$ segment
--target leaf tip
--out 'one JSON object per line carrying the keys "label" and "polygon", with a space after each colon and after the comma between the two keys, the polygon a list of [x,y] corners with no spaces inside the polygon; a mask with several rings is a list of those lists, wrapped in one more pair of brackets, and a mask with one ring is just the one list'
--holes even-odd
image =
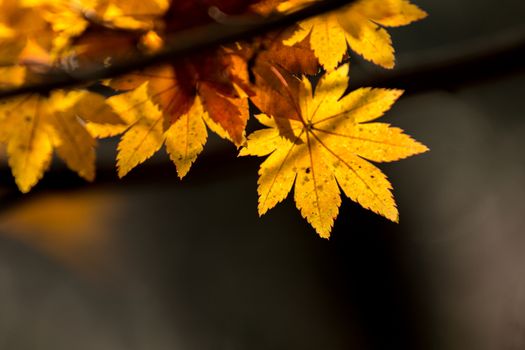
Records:
{"label": "leaf tip", "polygon": [[90,170],[78,172],[78,175],[86,181],[88,182],[92,182],[95,180],[96,176],[94,169],[88,169]]}
{"label": "leaf tip", "polygon": [[17,173],[14,174],[15,182],[18,188],[21,193],[25,194],[29,193],[38,182],[42,179],[44,175],[44,170],[40,173],[36,174],[36,176],[30,176],[32,177],[16,174]]}
{"label": "leaf tip", "polygon": [[189,167],[188,169],[180,170],[177,168],[177,175],[180,181],[181,179],[181,181],[185,178],[189,171]]}
{"label": "leaf tip", "polygon": [[430,148],[429,148],[424,144],[415,140],[414,139],[413,154],[411,155],[418,155],[430,152]]}
{"label": "leaf tip", "polygon": [[258,213],[259,217],[261,217],[263,216],[268,212],[269,208],[265,206],[263,206],[263,204],[259,202],[258,209]]}
{"label": "leaf tip", "polygon": [[247,156],[249,155],[246,145],[243,145],[239,151],[237,155],[237,157],[242,157]]}
{"label": "leaf tip", "polygon": [[132,169],[128,169],[118,164],[117,165],[117,174],[119,179],[123,179],[130,171]]}
{"label": "leaf tip", "polygon": [[17,186],[20,192],[24,194],[25,194],[29,193],[33,186],[33,185],[22,184],[17,182]]}
{"label": "leaf tip", "polygon": [[382,67],[389,70],[393,70],[395,68],[396,64],[395,60],[387,61],[378,64]]}
{"label": "leaf tip", "polygon": [[392,93],[395,100],[399,99],[405,92],[405,90],[401,89],[390,89],[391,93]]}
{"label": "leaf tip", "polygon": [[387,211],[383,213],[384,217],[393,222],[397,224],[399,223],[399,212],[396,206],[394,206],[392,207],[387,209]]}
{"label": "leaf tip", "polygon": [[326,233],[320,233],[318,231],[318,235],[319,234],[320,238],[328,240],[330,239],[330,232]]}

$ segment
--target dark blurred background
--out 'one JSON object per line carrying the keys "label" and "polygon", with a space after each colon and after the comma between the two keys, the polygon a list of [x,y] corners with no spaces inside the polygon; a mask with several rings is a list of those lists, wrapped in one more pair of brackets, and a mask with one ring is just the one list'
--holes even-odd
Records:
{"label": "dark blurred background", "polygon": [[385,118],[432,148],[430,153],[381,167],[393,182],[402,222],[395,225],[345,199],[330,240],[321,240],[301,217],[290,198],[262,218],[258,218],[256,188],[259,159],[237,158],[235,149],[224,141],[213,140],[186,179],[181,182],[164,152],[119,182],[113,170],[114,142],[108,141],[101,146],[98,181],[86,185],[58,163],[31,194],[22,196],[17,191],[4,161],[0,174],[0,349],[84,350],[243,349],[362,349],[525,350],[525,132],[524,1],[416,0],[431,16],[422,22],[391,31],[398,53],[398,73],[384,73],[357,59],[352,60],[357,82],[407,87],[407,93]]}

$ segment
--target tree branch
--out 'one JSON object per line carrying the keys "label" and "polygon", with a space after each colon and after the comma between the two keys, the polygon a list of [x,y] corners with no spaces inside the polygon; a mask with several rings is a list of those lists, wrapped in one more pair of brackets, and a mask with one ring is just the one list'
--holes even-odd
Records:
{"label": "tree branch", "polygon": [[0,91],[0,99],[30,93],[46,93],[56,89],[60,89],[118,76],[154,65],[172,61],[207,48],[247,39],[284,27],[290,26],[300,21],[332,11],[357,1],[358,0],[323,0],[286,15],[277,14],[264,18],[255,18],[248,20],[244,18],[231,18],[231,25],[223,23],[214,23],[197,28],[182,31],[170,37],[166,42],[165,48],[153,55],[142,54],[125,62],[121,62],[106,68],[88,69],[77,72],[72,75],[62,70],[53,72],[44,82],[20,87],[3,91]]}
{"label": "tree branch", "polygon": [[[524,72],[525,68],[522,63],[525,58],[525,29],[497,34],[491,38],[484,37],[472,45],[465,43],[448,46],[436,52],[432,50],[428,52],[410,54],[400,65],[401,72],[382,70],[373,74],[356,65],[352,67],[351,89],[364,86],[387,87],[408,89],[407,93],[418,93],[431,90],[463,88],[472,84],[510,75]],[[54,166],[38,187],[33,190],[32,196],[44,193],[46,189],[63,190],[109,187],[123,183],[116,178],[114,152],[117,143],[111,140],[105,140],[98,155],[97,174],[97,181],[91,184],[87,184],[63,165]],[[197,174],[190,177],[196,182],[201,181],[209,174],[210,168],[219,167],[226,169],[233,169],[240,164],[229,149],[227,156],[224,148],[219,147],[207,150],[199,159],[200,166],[193,170]],[[146,166],[137,168],[135,172],[125,180],[127,185],[140,185],[146,181],[155,182],[172,181],[172,178],[165,175],[172,173],[176,177],[175,169],[171,161],[166,159],[151,163]],[[17,190],[7,165],[0,164],[0,183],[6,184],[4,188],[0,188],[0,212],[27,198]],[[242,162],[251,162],[248,158]],[[433,62],[428,58],[433,57]]]}
{"label": "tree branch", "polygon": [[378,70],[374,68],[370,69],[370,65],[353,65],[349,88],[351,90],[361,87],[369,86],[404,89],[409,93],[418,93],[430,90],[445,89],[449,90],[461,87],[466,84],[472,84],[525,71],[525,26],[520,26],[484,37],[415,54],[413,53],[404,57],[399,55],[396,70]]}

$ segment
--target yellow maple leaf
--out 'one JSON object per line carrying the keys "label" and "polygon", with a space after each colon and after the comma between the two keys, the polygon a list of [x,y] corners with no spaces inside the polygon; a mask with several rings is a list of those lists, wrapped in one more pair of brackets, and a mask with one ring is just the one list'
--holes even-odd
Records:
{"label": "yellow maple leaf", "polygon": [[188,111],[180,116],[173,124],[168,124],[169,117],[164,114],[156,104],[152,102],[148,87],[150,83],[146,82],[134,90],[109,98],[108,102],[126,123],[120,124],[103,125],[96,123],[88,123],[88,129],[97,137],[107,137],[124,133],[118,146],[117,165],[119,178],[128,174],[131,170],[151,157],[164,145],[177,170],[178,175],[181,179],[187,174],[198,155],[202,152],[208,136],[207,127],[223,138],[227,138],[228,134],[216,123],[211,119],[205,110],[199,96],[195,96],[192,104]]}
{"label": "yellow maple leaf", "polygon": [[83,47],[73,47],[77,39],[87,32],[104,28],[113,30],[120,29],[134,31],[150,29],[154,27],[155,21],[159,19],[168,7],[168,0],[138,1],[134,0],[0,0],[0,63],[8,62],[9,64],[22,63],[16,60],[26,45],[26,40],[30,40],[48,54],[57,63],[74,65],[68,68],[76,68],[77,62],[70,60],[82,53]]}
{"label": "yellow maple leaf", "polygon": [[210,120],[205,112],[199,97],[196,97],[193,105],[187,113],[183,115],[170,127],[166,133],[166,147],[171,159],[176,166],[178,174],[181,179],[188,173],[192,165],[198,156],[203,150],[205,143],[206,145],[208,135],[205,120]]}
{"label": "yellow maple leaf", "polygon": [[80,107],[84,98],[91,98],[92,93],[76,91],[69,92],[55,91],[49,97],[33,94],[0,101],[0,141],[7,146],[8,161],[17,185],[22,192],[27,193],[40,180],[51,162],[54,149],[67,166],[89,182],[95,178],[95,140],[85,127],[84,122],[79,118],[81,114],[89,119],[91,111],[82,111]]}
{"label": "yellow maple leaf", "polygon": [[[310,44],[321,64],[327,70],[332,70],[341,62],[347,51],[347,43],[353,51],[370,61],[385,68],[393,68],[395,63],[394,51],[389,33],[383,27],[394,27],[407,25],[428,16],[425,12],[406,0],[360,0],[348,7],[327,15],[314,18],[300,22],[300,29],[284,43],[288,45],[293,45],[301,41],[310,35]],[[285,12],[291,8],[314,2],[317,0],[289,0],[280,5],[280,9]]]}
{"label": "yellow maple leaf", "polygon": [[86,1],[75,1],[75,2],[60,0],[25,0],[27,6],[32,6],[33,10],[39,12],[52,29],[53,33],[51,50],[53,58],[57,58],[65,51],[69,48],[73,39],[81,34],[88,28],[89,24],[85,14],[89,12],[88,8],[84,7]]}
{"label": "yellow maple leaf", "polygon": [[347,87],[349,66],[345,64],[338,69],[324,75],[316,87],[313,97],[311,83],[304,77],[298,95],[302,120],[290,120],[295,139],[282,137],[274,120],[266,115],[259,115],[258,120],[268,128],[257,131],[250,135],[240,155],[269,156],[260,166],[258,183],[259,205],[259,215],[263,214],[285,199],[295,183],[294,199],[301,213],[323,238],[328,238],[341,202],[339,186],[346,196],[363,206],[393,221],[398,221],[398,212],[391,191],[391,185],[384,174],[368,160],[376,162],[390,162],[427,151],[426,147],[404,134],[402,130],[384,123],[370,122],[382,116],[401,95],[403,91],[397,90],[362,88],[342,97]]}
{"label": "yellow maple leaf", "polygon": [[[119,90],[128,91],[122,94],[109,98],[108,102],[121,116],[126,125],[101,126],[97,125],[87,125],[95,136],[103,138],[124,133],[119,149],[117,166],[120,178],[124,176],[132,169],[152,156],[165,144],[169,155],[176,167],[179,178],[185,177],[206,143],[208,135],[207,127],[219,136],[240,146],[245,140],[244,130],[249,114],[248,96],[232,81],[236,78],[230,76],[229,70],[239,74],[245,70],[242,64],[233,59],[228,70],[217,64],[212,57],[211,64],[205,60],[201,62],[204,56],[197,60],[177,67],[166,65],[153,68],[144,72],[137,72],[112,80],[109,84]],[[209,69],[198,75],[193,68],[198,62],[199,69]],[[207,79],[200,84],[199,78]]]}
{"label": "yellow maple leaf", "polygon": [[150,100],[148,93],[148,83],[144,83],[139,87],[129,92],[114,96],[108,99],[108,102],[122,119],[125,123],[121,125],[110,126],[106,126],[101,129],[103,133],[98,133],[99,129],[91,129],[92,134],[98,137],[103,137],[112,136],[124,133],[118,146],[117,163],[118,174],[120,178],[124,177],[130,171],[135,167],[151,157],[162,147],[164,141],[163,118],[162,114],[158,107]]}

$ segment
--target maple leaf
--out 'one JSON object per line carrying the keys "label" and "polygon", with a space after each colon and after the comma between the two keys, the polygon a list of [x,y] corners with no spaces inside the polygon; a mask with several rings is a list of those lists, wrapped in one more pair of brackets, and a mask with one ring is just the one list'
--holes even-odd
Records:
{"label": "maple leaf", "polygon": [[199,96],[194,96],[189,109],[172,124],[167,126],[164,115],[157,105],[152,102],[149,95],[148,81],[134,90],[109,98],[108,103],[121,116],[125,123],[108,125],[101,125],[97,123],[88,124],[88,129],[95,135],[99,137],[109,137],[117,134],[124,133],[118,146],[117,165],[119,177],[124,177],[135,167],[153,156],[164,144],[170,157],[176,166],[178,174],[181,179],[187,174],[191,166],[203,149],[208,137],[207,126],[214,131],[223,136],[225,135],[221,128],[213,122],[205,110]]}
{"label": "maple leaf", "polygon": [[286,198],[295,183],[294,200],[301,213],[323,238],[328,238],[341,203],[340,189],[355,202],[393,221],[398,221],[398,211],[391,192],[391,185],[384,174],[370,162],[389,162],[405,158],[428,150],[425,146],[413,140],[399,129],[384,123],[371,122],[382,116],[401,95],[403,91],[397,90],[362,88],[343,96],[348,84],[349,65],[343,65],[338,69],[324,75],[317,85],[313,96],[310,81],[303,77],[298,94],[300,109],[300,120],[289,120],[296,139],[283,138],[273,118],[263,115],[258,116],[259,121],[267,127],[250,135],[239,155],[269,156],[260,166],[258,183],[259,205],[259,214],[262,215]]}
{"label": "maple leaf", "polygon": [[89,129],[98,137],[106,137],[124,133],[118,148],[117,162],[118,176],[123,177],[139,164],[150,158],[165,144],[171,159],[175,164],[179,178],[184,177],[197,157],[202,151],[208,135],[206,126],[219,135],[239,145],[244,141],[244,131],[248,117],[248,100],[236,86],[235,82],[242,84],[247,79],[246,64],[237,56],[228,54],[224,49],[220,49],[172,64],[166,65],[127,75],[110,82],[110,86],[119,90],[132,90],[110,98],[108,102],[125,121],[125,125],[88,125]]}
{"label": "maple leaf", "polygon": [[291,125],[291,119],[300,120],[300,116],[301,112],[297,98],[300,88],[300,80],[282,68],[266,63],[260,63],[254,69],[254,74],[256,78],[255,95],[250,97],[255,106],[260,110],[275,117],[276,124],[282,136],[294,141],[295,137]]}
{"label": "maple leaf", "polygon": [[296,102],[293,97],[295,93],[287,91],[287,89],[295,89],[298,81],[293,74],[316,74],[319,69],[319,63],[306,39],[292,46],[282,45],[282,38],[290,34],[288,30],[268,34],[249,43],[241,43],[238,52],[248,63],[251,75],[249,83],[254,83],[244,89],[249,92],[250,100],[261,110],[265,110],[277,118],[279,127],[284,135],[288,135],[289,123],[288,118],[299,118],[294,112],[296,108]]}
{"label": "maple leaf", "polygon": [[[26,64],[19,57],[26,48],[28,41],[33,45],[32,55],[36,52],[41,54],[36,57],[40,60],[47,54],[50,62],[63,65],[70,71],[86,63],[102,63],[106,66],[117,58],[123,59],[137,53],[137,45],[148,30],[153,29],[168,6],[168,0],[137,1],[133,0],[78,0],[74,1],[62,0],[8,0],[1,4],[3,13],[0,18],[0,62],[9,61],[11,65],[17,63]],[[34,59],[30,54],[29,59]]]}
{"label": "maple leaf", "polygon": [[[90,118],[93,111],[100,113],[96,118],[101,118],[102,114],[111,115],[111,110],[98,108],[92,103],[98,101],[98,105],[105,105],[104,97],[87,92],[74,91],[66,93],[62,91],[55,91],[48,97],[35,94],[0,101],[0,141],[6,145],[9,164],[16,182],[20,190],[26,194],[42,177],[51,162],[54,149],[67,166],[88,181],[93,181],[95,174],[95,140],[85,127],[83,122],[79,119],[79,115]],[[90,99],[90,109],[86,109],[84,99]]]}
{"label": "maple leaf", "polygon": [[78,36],[84,32],[90,23],[84,15],[84,10],[86,10],[83,5],[84,2],[79,0],[74,3],[68,1],[58,0],[25,0],[24,4],[31,7],[33,12],[38,13],[47,23],[51,30],[51,37],[52,43],[49,50],[55,58],[59,53],[68,48],[71,43],[72,38]]}
{"label": "maple leaf", "polygon": [[207,52],[179,61],[174,64],[153,68],[143,72],[133,73],[112,81],[110,85],[118,90],[127,90],[132,89],[148,81],[150,95],[154,103],[158,104],[165,117],[165,121],[169,125],[174,123],[189,111],[198,96],[210,118],[222,131],[221,136],[226,137],[239,146],[244,140],[245,127],[249,116],[247,96],[241,91],[240,86],[247,86],[248,75],[246,64],[241,57],[230,53],[222,48]]}
{"label": "maple leaf", "polygon": [[[302,40],[309,35],[311,46],[323,67],[328,70],[334,69],[342,60],[347,51],[347,43],[353,51],[370,61],[385,68],[393,68],[395,63],[394,51],[389,33],[383,27],[394,27],[407,25],[415,21],[425,18],[427,14],[407,0],[360,0],[348,7],[327,15],[313,18],[299,23],[300,29],[289,39],[284,42],[288,45],[292,45]],[[289,0],[280,5],[282,12],[301,5],[314,2],[317,0]]]}
{"label": "maple leaf", "polygon": [[130,92],[111,97],[108,102],[126,123],[126,124],[116,130],[115,133],[125,132],[118,146],[117,163],[118,174],[121,178],[136,166],[149,158],[161,148],[164,140],[163,117],[157,106],[149,99],[148,92],[148,83],[144,83],[142,86]]}
{"label": "maple leaf", "polygon": [[52,28],[54,32],[51,53],[54,60],[63,65],[70,71],[91,64],[96,64],[107,66],[118,61],[123,61],[137,54],[139,44],[148,30],[153,29],[167,7],[167,2],[163,0],[150,1],[92,0],[78,0],[73,2],[61,0],[30,0],[40,7],[39,11]]}

